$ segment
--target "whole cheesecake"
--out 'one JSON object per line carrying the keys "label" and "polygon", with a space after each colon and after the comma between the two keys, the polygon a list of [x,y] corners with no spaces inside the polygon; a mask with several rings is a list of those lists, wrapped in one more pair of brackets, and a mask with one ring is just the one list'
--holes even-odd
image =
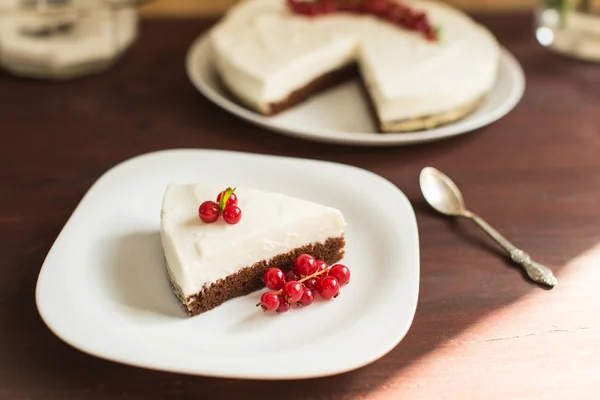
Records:
{"label": "whole cheesecake", "polygon": [[305,253],[331,264],[343,258],[345,245],[344,230],[346,223],[341,212],[334,208],[287,196],[246,188],[237,188],[235,191],[242,214],[241,220],[233,225],[228,224],[221,218],[212,223],[204,223],[198,216],[199,205],[206,200],[214,199],[223,187],[207,184],[172,184],[167,189],[164,196],[161,215],[161,238],[165,256],[168,276],[175,293],[189,315],[193,316],[212,309],[230,299],[248,294],[264,287],[262,278],[265,271],[271,267],[287,270],[292,268],[296,257]]}
{"label": "whole cheesecake", "polygon": [[437,32],[436,40],[429,40],[417,31],[406,29],[374,15],[362,15],[342,11],[314,16],[295,13],[285,0],[245,0],[233,7],[211,31],[209,35],[217,72],[226,89],[242,104],[264,115],[271,115],[290,108],[314,94],[357,75],[360,76],[381,132],[397,132],[427,129],[460,119],[476,109],[495,83],[499,61],[499,45],[491,33],[462,12],[446,4],[430,1],[402,1],[403,5],[425,15]]}

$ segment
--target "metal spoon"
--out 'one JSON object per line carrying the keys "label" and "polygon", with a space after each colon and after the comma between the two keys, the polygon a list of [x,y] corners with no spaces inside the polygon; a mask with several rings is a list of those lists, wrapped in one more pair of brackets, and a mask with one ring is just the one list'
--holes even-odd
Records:
{"label": "metal spoon", "polygon": [[558,282],[551,270],[546,267],[531,260],[529,255],[516,247],[486,222],[474,213],[466,209],[465,203],[461,192],[451,179],[440,171],[432,167],[426,167],[421,171],[420,178],[420,184],[421,190],[426,200],[436,211],[449,216],[458,216],[471,219],[502,247],[510,256],[513,261],[521,265],[525,270],[530,278],[537,282],[551,287],[555,286]]}

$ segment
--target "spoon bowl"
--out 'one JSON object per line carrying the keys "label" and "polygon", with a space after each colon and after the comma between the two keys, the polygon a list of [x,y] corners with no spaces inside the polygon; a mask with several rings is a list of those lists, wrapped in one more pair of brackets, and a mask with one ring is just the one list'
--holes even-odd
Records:
{"label": "spoon bowl", "polygon": [[462,216],[466,211],[465,203],[461,192],[452,180],[445,174],[433,167],[425,167],[420,174],[420,186],[423,194],[426,200],[434,209],[443,214],[451,216]]}

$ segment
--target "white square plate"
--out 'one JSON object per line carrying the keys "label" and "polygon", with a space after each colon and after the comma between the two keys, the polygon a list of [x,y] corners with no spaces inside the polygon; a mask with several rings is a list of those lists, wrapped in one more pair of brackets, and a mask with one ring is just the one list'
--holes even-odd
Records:
{"label": "white square plate", "polygon": [[[81,351],[106,359],[135,366],[182,373],[235,378],[292,379],[331,375],[355,369],[378,359],[397,345],[409,329],[416,309],[419,280],[419,246],[416,219],[410,203],[400,190],[382,177],[358,168],[325,162],[220,151],[196,150],[170,150],[139,156],[113,168],[97,181],[85,196],[63,229],[46,258],[38,279],[36,301],[43,320],[58,337]],[[335,300],[316,302],[309,307],[279,315],[266,313],[255,307],[262,291],[227,302],[216,309],[196,317],[187,318],[169,287],[159,236],[160,211],[163,194],[168,182],[215,182],[225,186],[247,186],[294,196],[341,209],[347,221],[347,252],[343,261],[352,271],[352,280]]]}

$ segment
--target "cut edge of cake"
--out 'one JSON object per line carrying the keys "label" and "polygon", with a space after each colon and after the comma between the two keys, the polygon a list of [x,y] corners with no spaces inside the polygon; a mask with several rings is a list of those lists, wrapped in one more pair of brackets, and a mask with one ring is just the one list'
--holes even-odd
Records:
{"label": "cut edge of cake", "polygon": [[327,72],[315,78],[305,85],[292,91],[283,99],[279,101],[266,103],[261,108],[248,101],[235,89],[235,85],[228,84],[223,76],[217,68],[215,70],[219,86],[226,94],[230,100],[242,106],[253,110],[265,116],[274,116],[291,109],[295,106],[315,96],[346,82],[350,81],[358,76],[358,71],[356,63],[352,63]]}
{"label": "cut edge of cake", "polygon": [[268,260],[263,260],[252,265],[245,267],[234,273],[209,285],[205,285],[199,292],[188,296],[184,295],[172,273],[166,260],[165,264],[171,286],[177,298],[189,316],[194,316],[213,309],[229,300],[250,294],[265,287],[262,277],[267,269],[272,267],[281,269],[285,271],[292,269],[295,258],[301,254],[309,254],[317,259],[321,259],[331,265],[342,259],[345,253],[345,238],[342,236],[337,238],[331,238],[323,243],[313,243],[294,249],[287,253],[278,255]]}
{"label": "cut edge of cake", "polygon": [[377,113],[375,104],[356,63],[353,63],[326,73],[314,79],[306,85],[293,91],[282,101],[266,104],[265,109],[259,109],[243,99],[231,86],[226,84],[220,75],[218,68],[216,71],[220,86],[231,100],[241,105],[252,109],[266,116],[273,116],[291,109],[295,106],[353,79],[358,79],[370,113],[375,123],[377,131],[382,134],[393,133],[401,133],[428,130],[452,123],[462,119],[474,112],[481,106],[488,93],[479,96],[453,109],[437,114],[422,116],[418,116],[408,119],[393,121],[382,121]]}

